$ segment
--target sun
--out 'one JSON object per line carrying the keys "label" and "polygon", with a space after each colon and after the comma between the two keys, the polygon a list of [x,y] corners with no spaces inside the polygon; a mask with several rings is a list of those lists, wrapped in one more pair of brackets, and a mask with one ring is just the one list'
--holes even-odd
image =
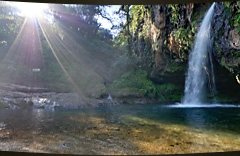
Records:
{"label": "sun", "polygon": [[44,11],[48,9],[48,5],[43,3],[35,3],[21,2],[17,2],[16,7],[20,10],[20,14],[21,14],[26,17],[35,17],[42,16],[44,12]]}

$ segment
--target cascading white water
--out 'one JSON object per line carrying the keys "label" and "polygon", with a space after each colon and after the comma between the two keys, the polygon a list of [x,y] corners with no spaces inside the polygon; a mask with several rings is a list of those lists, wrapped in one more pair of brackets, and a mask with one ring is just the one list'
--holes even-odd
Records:
{"label": "cascading white water", "polygon": [[[212,55],[207,52],[209,52],[212,46],[212,42],[210,37],[211,29],[211,23],[214,10],[215,3],[214,2],[206,14],[203,20],[200,28],[197,34],[193,49],[189,56],[189,60],[187,76],[185,82],[185,88],[184,93],[183,104],[201,104],[204,93],[204,85],[206,81],[206,76],[210,76],[211,74],[211,80],[214,84],[214,80],[212,69],[213,71],[211,56]],[[210,59],[210,68],[211,72],[208,72],[207,63],[208,65],[208,59]]]}

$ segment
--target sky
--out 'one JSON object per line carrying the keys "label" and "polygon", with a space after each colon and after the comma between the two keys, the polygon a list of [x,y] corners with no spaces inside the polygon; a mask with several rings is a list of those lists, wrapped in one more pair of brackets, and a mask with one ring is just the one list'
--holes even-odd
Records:
{"label": "sky", "polygon": [[[121,5],[112,5],[109,7],[105,7],[106,9],[106,11],[110,18],[113,19],[112,22],[113,20],[113,24],[118,25],[125,20],[121,18],[120,19],[118,15],[113,12],[115,12],[119,10],[120,6]],[[107,29],[112,31],[110,32],[114,35],[112,36],[116,36],[119,32],[119,30],[111,30],[112,25],[111,22],[110,22],[106,19],[105,19],[100,16],[96,17],[98,18],[98,23],[101,23],[101,27]]]}
{"label": "sky", "polygon": [[[16,2],[12,2],[8,4],[10,4],[14,5],[21,10],[21,14],[22,14],[25,16],[35,16],[41,12],[45,9],[47,8],[47,4],[35,3]],[[124,18],[120,18],[115,12],[119,10],[120,6],[121,5],[107,5],[110,7],[105,7],[106,14],[108,18],[112,19],[112,21],[114,25],[118,25],[125,20]],[[100,22],[101,26],[99,27],[104,28],[110,30],[114,38],[119,32],[120,31],[116,29],[112,30],[112,23],[106,19],[101,17],[102,16],[98,16],[96,17],[99,24]]]}

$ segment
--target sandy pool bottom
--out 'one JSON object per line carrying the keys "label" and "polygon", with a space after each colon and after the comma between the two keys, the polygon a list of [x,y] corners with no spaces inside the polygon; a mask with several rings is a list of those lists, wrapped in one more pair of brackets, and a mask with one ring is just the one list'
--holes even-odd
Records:
{"label": "sandy pool bottom", "polygon": [[144,154],[173,154],[196,153],[216,152],[233,151],[240,151],[240,139],[239,134],[228,133],[220,131],[194,128],[181,125],[162,123],[132,116],[124,116],[120,122],[107,122],[104,118],[82,115],[81,117],[69,116],[67,120],[75,122],[66,126],[56,126],[49,121],[53,127],[48,127],[48,131],[44,130],[44,126],[37,126],[38,128],[33,130],[27,128],[23,130],[18,128],[14,129],[2,128],[0,130],[0,151],[6,151],[33,152],[47,153],[82,154]]}

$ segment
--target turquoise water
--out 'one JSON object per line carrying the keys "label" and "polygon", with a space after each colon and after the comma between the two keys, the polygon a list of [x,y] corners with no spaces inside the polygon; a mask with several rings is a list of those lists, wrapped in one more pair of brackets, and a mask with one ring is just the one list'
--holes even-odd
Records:
{"label": "turquoise water", "polygon": [[[154,154],[158,153],[157,148],[155,152],[147,151],[149,147],[161,146],[162,150],[158,154],[167,153],[184,153],[225,151],[240,150],[240,107],[216,107],[184,108],[174,107],[167,105],[146,104],[132,105],[125,104],[121,105],[83,108],[79,110],[58,108],[54,110],[35,109],[31,108],[27,109],[0,110],[0,150],[13,151],[41,152],[54,153],[91,154],[149,154]],[[195,134],[198,140],[193,139]],[[208,145],[217,145],[217,148]]]}

